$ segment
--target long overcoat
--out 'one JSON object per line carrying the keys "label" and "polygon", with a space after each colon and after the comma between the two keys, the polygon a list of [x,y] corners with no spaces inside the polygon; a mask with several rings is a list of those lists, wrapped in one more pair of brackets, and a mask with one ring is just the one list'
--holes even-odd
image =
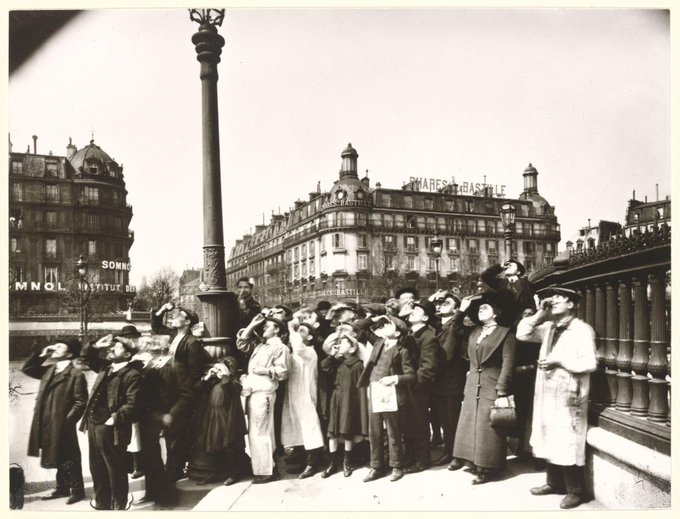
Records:
{"label": "long overcoat", "polygon": [[531,440],[534,456],[548,460],[552,464],[567,466],[585,464],[585,455],[590,374],[597,366],[593,328],[578,318],[572,318],[553,346],[552,343],[556,325],[551,320],[536,326],[536,319],[532,316],[522,320],[518,325],[517,338],[529,342],[541,342],[540,359],[557,360],[563,366],[548,370],[537,370]]}
{"label": "long overcoat", "polygon": [[28,376],[41,379],[33,416],[29,438],[28,455],[41,458],[41,466],[45,468],[56,468],[60,462],[70,459],[80,459],[80,451],[78,443],[76,424],[83,415],[88,397],[86,380],[80,369],[69,364],[62,372],[55,374],[55,365],[42,366],[43,359],[39,357],[40,352],[36,352],[25,363],[21,370]]}
{"label": "long overcoat", "polygon": [[468,342],[467,351],[470,361],[470,366],[466,381],[463,404],[455,436],[453,456],[473,463],[478,467],[490,469],[503,468],[505,464],[507,444],[505,433],[492,427],[490,423],[490,412],[499,393],[508,394],[514,367],[515,347],[515,336],[507,327],[498,326],[477,345],[477,341],[482,331],[482,326],[478,326],[471,332]]}
{"label": "long overcoat", "polygon": [[465,330],[463,325],[464,313],[458,311],[452,318],[443,325],[437,336],[441,358],[441,362],[434,381],[433,394],[437,396],[463,396],[469,364],[466,354]]}
{"label": "long overcoat", "polygon": [[[368,436],[368,430],[369,414],[366,388],[358,388],[357,384],[363,370],[363,364],[356,355],[343,360],[337,367],[335,379],[335,388],[331,397],[328,431],[335,436],[351,438],[353,436]],[[338,362],[329,356],[324,360],[324,364],[330,362]]]}

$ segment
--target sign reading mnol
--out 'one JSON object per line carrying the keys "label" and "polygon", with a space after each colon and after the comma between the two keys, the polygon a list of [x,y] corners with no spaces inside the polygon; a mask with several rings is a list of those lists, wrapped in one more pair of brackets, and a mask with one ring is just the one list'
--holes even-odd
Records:
{"label": "sign reading mnol", "polygon": [[481,183],[477,182],[467,182],[457,183],[455,177],[451,176],[451,180],[443,179],[438,179],[423,177],[415,177],[411,176],[405,185],[410,185],[413,190],[418,191],[423,190],[435,192],[446,188],[450,186],[456,185],[457,187],[454,194],[473,194],[486,188],[491,189],[493,196],[501,197],[505,197],[505,185],[500,185],[490,184],[485,181]]}
{"label": "sign reading mnol", "polygon": [[[42,282],[22,282],[14,282],[14,291],[65,291],[66,289],[60,282],[55,283],[51,282],[40,283]],[[93,291],[100,292],[123,292],[132,293],[136,292],[136,287],[132,285],[126,285],[106,283],[91,283],[90,286]]]}

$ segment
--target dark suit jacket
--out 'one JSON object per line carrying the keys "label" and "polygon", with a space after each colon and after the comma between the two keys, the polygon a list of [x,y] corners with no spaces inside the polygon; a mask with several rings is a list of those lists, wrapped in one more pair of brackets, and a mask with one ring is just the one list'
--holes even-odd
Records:
{"label": "dark suit jacket", "polygon": [[[138,368],[133,365],[128,364],[110,376],[106,388],[108,409],[114,419],[114,443],[118,446],[126,446],[130,443],[132,428],[132,423],[138,421],[138,404],[137,399],[142,377]],[[99,373],[93,385],[91,395],[95,394],[103,379],[107,376],[108,370],[104,370]],[[92,404],[92,398],[89,399],[85,413],[85,418],[82,422],[80,429],[83,431],[87,430],[87,414]]]}
{"label": "dark suit jacket", "polygon": [[398,379],[397,390],[397,400],[400,407],[406,404],[408,397],[407,387],[415,381],[416,375],[411,355],[415,345],[413,337],[406,335],[400,337],[397,344],[389,350],[384,353],[384,340],[382,339],[375,345],[372,351],[368,362],[364,368],[356,387],[368,387],[370,384],[370,378],[372,371],[381,355],[385,354],[390,356],[388,376],[397,375]]}
{"label": "dark suit jacket", "polygon": [[[162,377],[164,381],[176,385],[176,390],[173,404],[169,412],[173,415],[173,419],[189,417],[196,408],[197,400],[195,386],[202,376],[206,366],[212,359],[203,347],[200,341],[190,333],[183,337],[177,347],[173,359],[169,361],[172,371],[171,376]],[[154,311],[152,315],[152,331],[157,334],[170,335],[172,339],[177,335],[177,331],[166,327],[162,324],[162,316],[156,316]]]}
{"label": "dark suit jacket", "polygon": [[33,416],[29,438],[28,456],[41,456],[41,466],[47,468],[56,467],[60,461],[76,458],[80,459],[80,450],[78,444],[76,425],[84,413],[88,397],[86,380],[81,371],[72,365],[67,366],[62,372],[55,374],[56,365],[46,366],[42,365],[46,358],[39,357],[40,352],[35,352],[25,363],[22,369],[23,373],[33,378],[41,379]]}
{"label": "dark suit jacket", "polygon": [[442,361],[435,377],[433,392],[436,395],[446,396],[463,395],[467,372],[469,367],[469,361],[465,353],[467,346],[465,328],[463,324],[465,314],[457,311],[454,316],[443,325],[437,337]]}
{"label": "dark suit jacket", "polygon": [[416,384],[419,386],[430,385],[434,380],[437,372],[441,363],[441,357],[437,338],[433,329],[428,326],[424,326],[415,332],[410,334],[414,338],[415,347],[412,358],[416,371]]}
{"label": "dark suit jacket", "polygon": [[505,277],[499,277],[503,270],[502,265],[494,265],[484,270],[479,277],[491,288],[503,294],[512,298],[515,302],[515,314],[512,321],[516,324],[521,318],[522,311],[527,308],[536,310],[531,283],[527,279],[523,277],[518,278],[514,283],[510,283]]}

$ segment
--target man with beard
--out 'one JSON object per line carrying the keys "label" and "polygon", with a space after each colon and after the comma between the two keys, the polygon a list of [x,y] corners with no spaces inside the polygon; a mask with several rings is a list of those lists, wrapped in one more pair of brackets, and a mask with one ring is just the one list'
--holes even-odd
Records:
{"label": "man with beard", "polygon": [[255,285],[249,277],[240,277],[237,282],[237,291],[239,307],[239,329],[246,327],[261,310],[260,304],[253,298],[252,291]]}
{"label": "man with beard", "polygon": [[68,497],[66,504],[72,504],[84,499],[84,488],[82,472],[81,453],[78,442],[76,425],[84,413],[88,398],[86,380],[81,370],[73,366],[72,359],[77,358],[80,353],[81,345],[77,339],[72,339],[64,343],[57,343],[34,352],[22,367],[22,372],[28,376],[41,380],[34,412],[29,439],[28,456],[40,456],[40,463],[42,468],[56,468],[56,490],[41,499],[53,499],[61,497]]}
{"label": "man with beard", "polygon": [[92,388],[92,392],[85,411],[85,416],[80,429],[88,433],[90,468],[94,487],[95,509],[102,510],[126,510],[128,496],[128,483],[126,450],[132,435],[132,425],[137,419],[137,398],[142,377],[138,369],[128,365],[131,358],[138,350],[132,342],[122,338],[117,338],[107,353],[107,360],[111,362],[111,368],[99,372]]}

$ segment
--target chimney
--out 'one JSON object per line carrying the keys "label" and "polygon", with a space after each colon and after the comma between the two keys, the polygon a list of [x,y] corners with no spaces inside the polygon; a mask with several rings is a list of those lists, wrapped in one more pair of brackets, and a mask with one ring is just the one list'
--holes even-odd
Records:
{"label": "chimney", "polygon": [[659,201],[659,194],[658,183],[655,184],[656,190],[656,201]]}
{"label": "chimney", "polygon": [[11,135],[8,131],[8,139],[9,151],[12,152],[12,144],[11,139]]}
{"label": "chimney", "polygon": [[319,182],[318,180],[317,185],[317,193],[320,194],[321,192],[320,180]]}
{"label": "chimney", "polygon": [[[69,138],[69,143],[66,148],[67,152],[67,159],[69,159],[77,152],[77,148],[76,146],[72,144],[72,140],[70,136]],[[121,164],[121,168],[122,170],[122,166]]]}
{"label": "chimney", "polygon": [[35,135],[32,136],[34,149],[33,153],[34,155],[37,154],[37,141],[38,137]]}

